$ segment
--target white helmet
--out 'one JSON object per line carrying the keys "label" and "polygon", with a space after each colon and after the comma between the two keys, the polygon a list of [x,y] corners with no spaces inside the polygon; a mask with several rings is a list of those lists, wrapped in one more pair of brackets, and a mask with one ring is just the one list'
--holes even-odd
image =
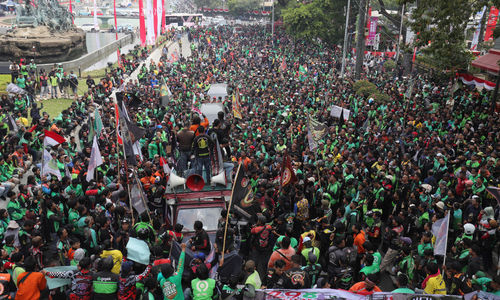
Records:
{"label": "white helmet", "polygon": [[475,230],[475,226],[474,225],[470,223],[466,223],[463,227],[464,227],[464,230],[465,234],[470,235],[474,234]]}

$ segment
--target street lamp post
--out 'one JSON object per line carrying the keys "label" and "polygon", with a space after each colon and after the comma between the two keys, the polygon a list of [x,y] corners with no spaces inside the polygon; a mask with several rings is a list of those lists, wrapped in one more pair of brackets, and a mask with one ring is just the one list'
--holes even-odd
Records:
{"label": "street lamp post", "polygon": [[272,27],[271,25],[272,33],[272,41],[274,45],[274,0],[272,0],[272,25],[271,23]]}
{"label": "street lamp post", "polygon": [[349,22],[350,6],[350,0],[348,0],[346,14],[345,32],[344,37],[343,54],[342,63],[341,74],[341,78],[345,77],[344,76],[346,63],[346,54],[348,42],[348,26]]}

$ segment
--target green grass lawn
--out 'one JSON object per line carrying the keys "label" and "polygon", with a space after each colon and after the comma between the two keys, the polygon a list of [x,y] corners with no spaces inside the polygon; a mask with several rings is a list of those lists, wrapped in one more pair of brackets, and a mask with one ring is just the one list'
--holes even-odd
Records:
{"label": "green grass lawn", "polygon": [[71,106],[71,103],[75,100],[71,99],[66,99],[62,98],[60,99],[56,99],[44,100],[40,102],[36,102],[40,105],[43,104],[43,108],[41,109],[41,113],[46,112],[48,113],[51,119],[55,118],[56,117],[64,110]]}
{"label": "green grass lawn", "polygon": [[6,88],[11,79],[11,75],[9,74],[0,74],[0,94],[5,93],[6,93]]}

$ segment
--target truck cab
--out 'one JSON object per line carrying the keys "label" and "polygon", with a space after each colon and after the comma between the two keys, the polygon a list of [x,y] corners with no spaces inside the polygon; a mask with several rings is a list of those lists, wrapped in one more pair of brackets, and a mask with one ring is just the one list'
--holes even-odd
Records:
{"label": "truck cab", "polygon": [[178,223],[184,225],[183,234],[187,239],[194,235],[194,230],[193,226],[195,221],[200,220],[203,224],[205,229],[209,235],[212,242],[214,242],[218,224],[222,212],[226,207],[226,202],[231,198],[231,189],[227,187],[214,187],[208,186],[199,191],[183,190],[177,190],[175,192],[169,192],[165,194],[166,201],[165,212],[165,220],[168,226],[173,226]]}

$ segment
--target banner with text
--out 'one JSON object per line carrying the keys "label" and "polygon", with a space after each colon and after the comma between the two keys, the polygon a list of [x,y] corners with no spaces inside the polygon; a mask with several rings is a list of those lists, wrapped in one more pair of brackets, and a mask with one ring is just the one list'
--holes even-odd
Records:
{"label": "banner with text", "polygon": [[489,15],[486,26],[486,29],[484,35],[484,41],[488,41],[493,38],[493,31],[495,28],[497,23],[499,11],[496,7],[492,6],[490,10]]}
{"label": "banner with text", "polygon": [[366,45],[369,46],[373,46],[375,42],[375,38],[377,30],[378,22],[378,17],[371,16],[370,18],[369,27],[368,37],[366,41]]}

